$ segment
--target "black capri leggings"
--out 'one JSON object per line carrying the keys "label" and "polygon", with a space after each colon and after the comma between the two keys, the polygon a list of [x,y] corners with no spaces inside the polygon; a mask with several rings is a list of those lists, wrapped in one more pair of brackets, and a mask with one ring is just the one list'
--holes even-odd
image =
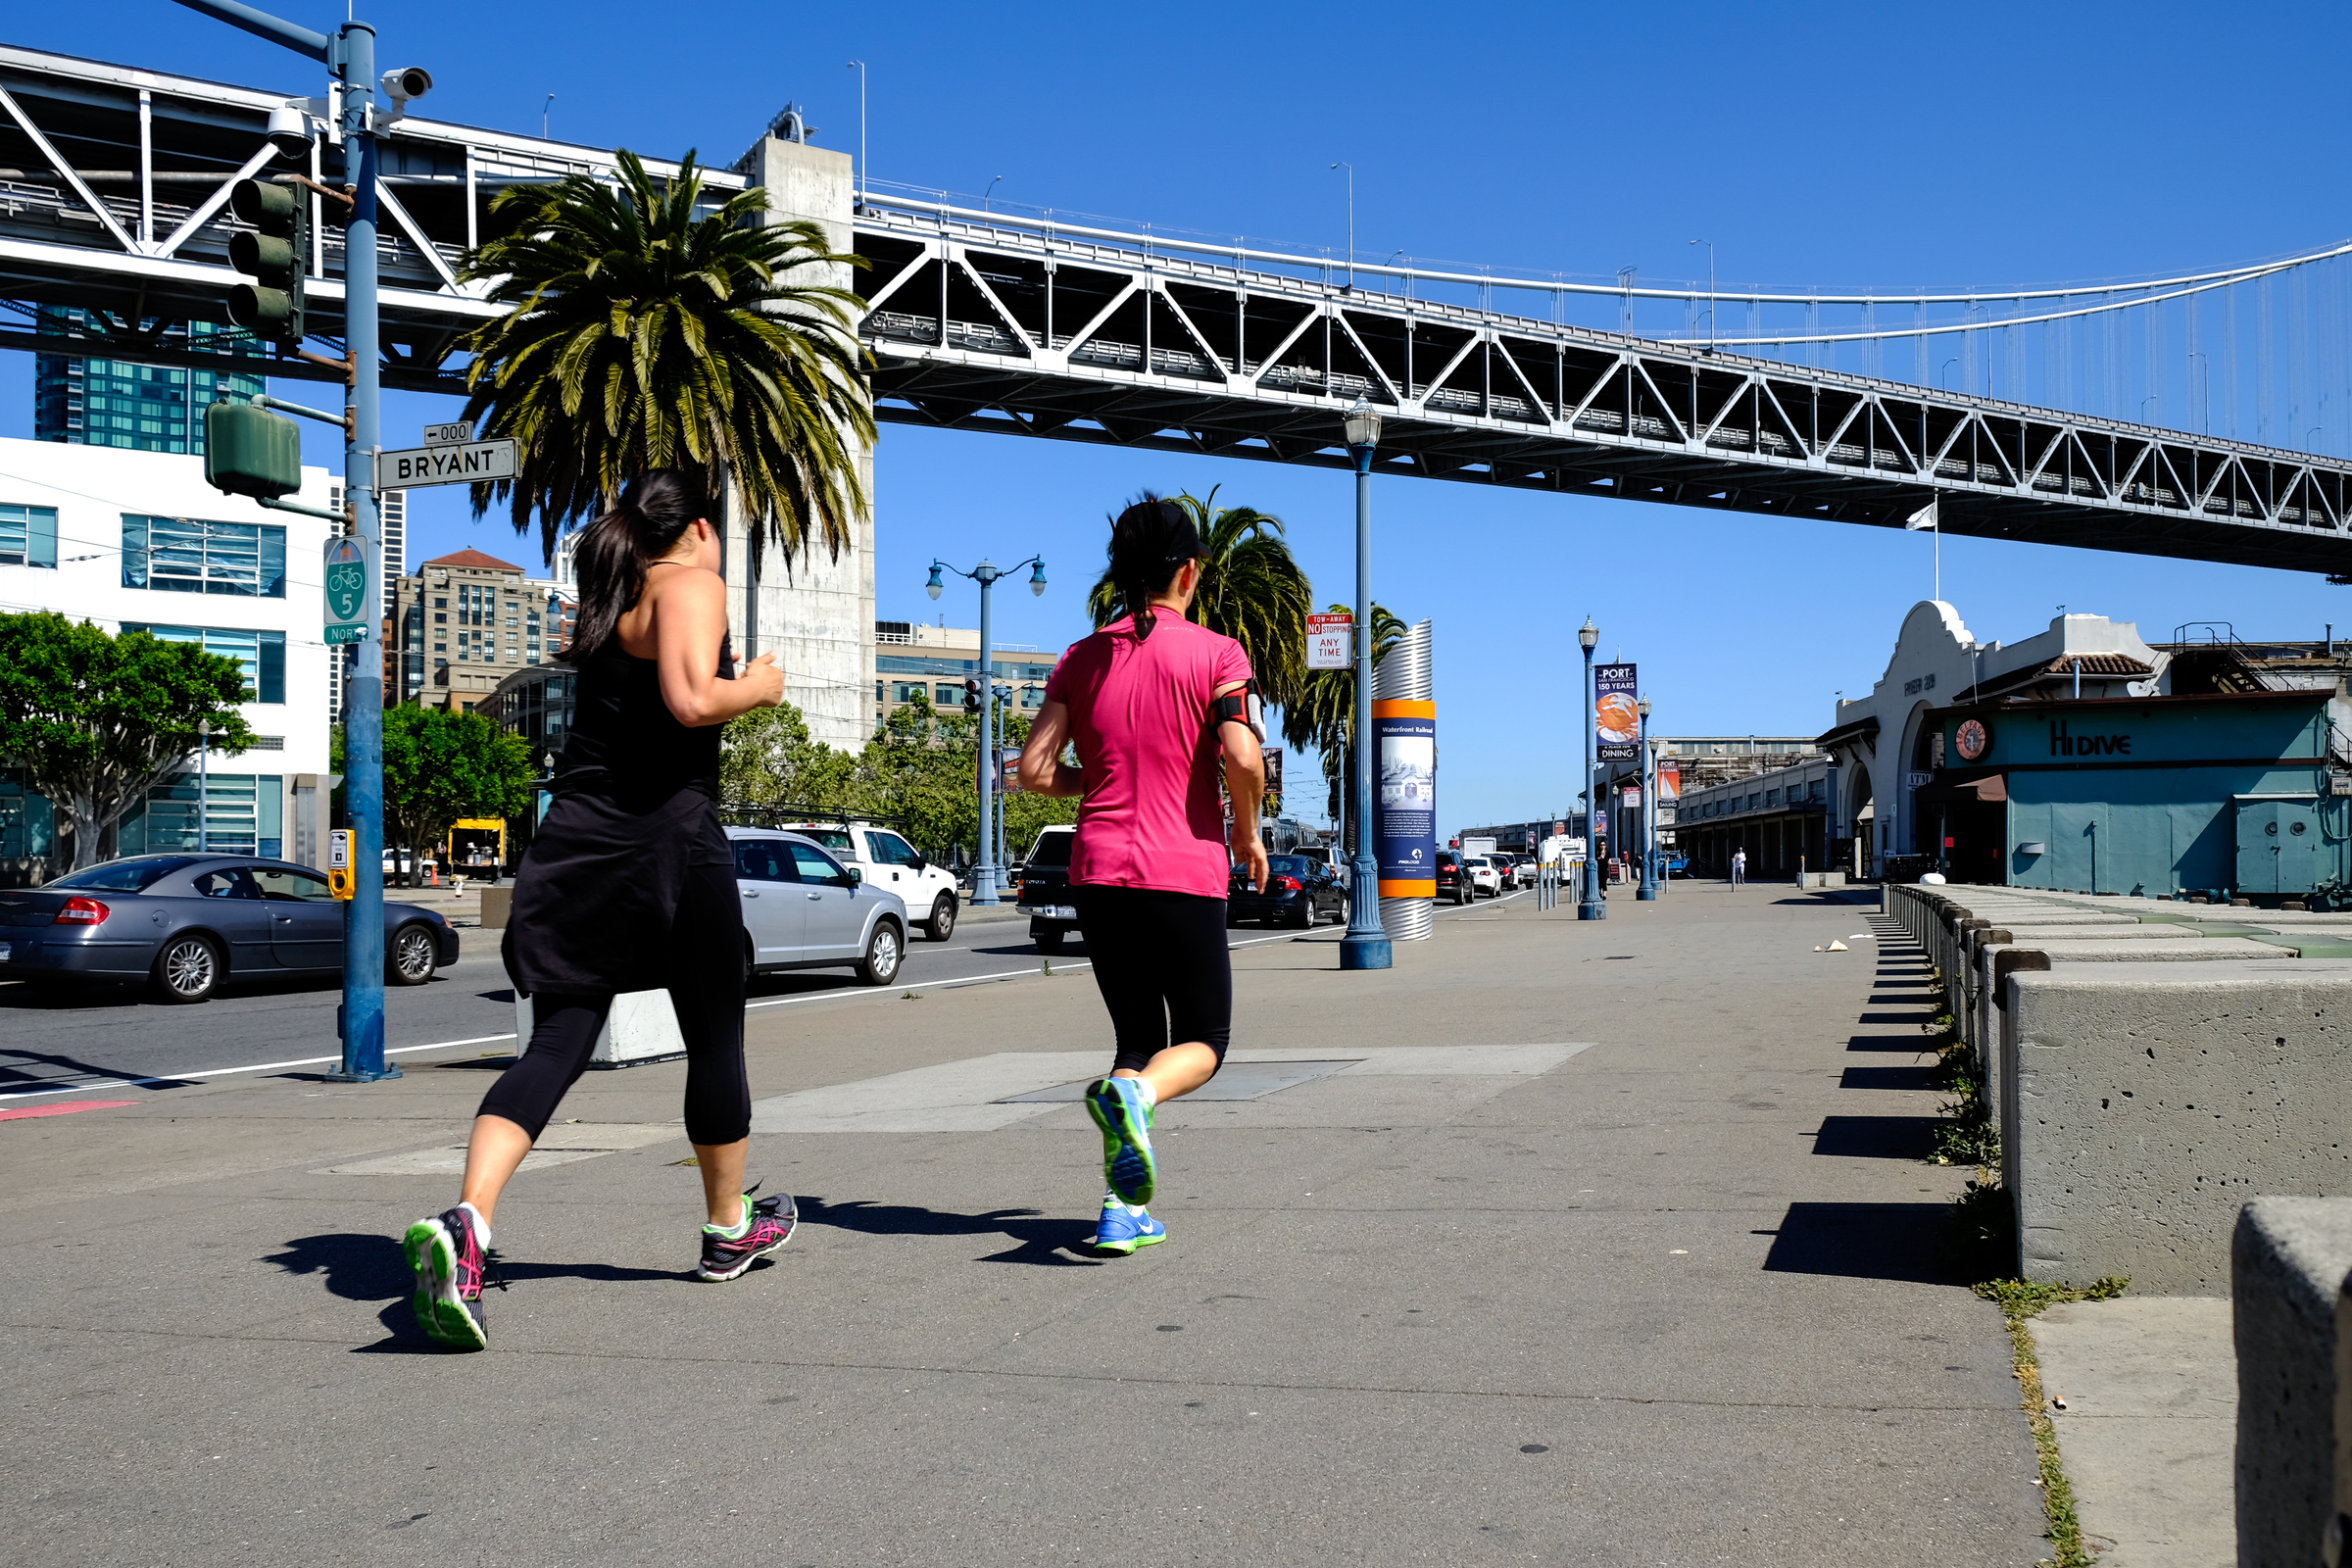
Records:
{"label": "black capri leggings", "polygon": [[1080,885],[1069,890],[1097,983],[1113,1021],[1117,1069],[1142,1070],[1158,1052],[1174,1044],[1205,1043],[1222,1064],[1230,1039],[1232,990],[1225,900],[1160,890]]}
{"label": "black capri leggings", "polygon": [[[683,1119],[689,1141],[699,1145],[728,1145],[749,1136],[751,1108],[743,1043],[745,965],[739,897],[732,864],[688,865],[667,943],[666,986],[688,1055]],[[584,1071],[610,1010],[613,992],[548,994],[534,997],[534,1027],[528,1047],[487,1093],[477,1113],[498,1115],[519,1125],[536,1141],[568,1089]]]}

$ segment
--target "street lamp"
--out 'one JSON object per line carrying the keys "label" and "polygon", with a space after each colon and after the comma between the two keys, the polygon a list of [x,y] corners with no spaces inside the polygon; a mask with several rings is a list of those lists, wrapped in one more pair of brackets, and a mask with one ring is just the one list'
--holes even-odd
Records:
{"label": "street lamp", "polygon": [[1638,702],[1642,786],[1642,815],[1643,843],[1642,880],[1637,895],[1639,901],[1654,901],[1658,898],[1655,795],[1655,758],[1647,732],[1647,724],[1651,711],[1651,704],[1646,697]]}
{"label": "street lamp", "polygon": [[978,583],[981,589],[979,681],[983,704],[980,731],[980,763],[976,783],[978,795],[978,856],[971,903],[976,906],[998,906],[998,861],[994,821],[1000,767],[994,737],[997,691],[993,669],[992,590],[996,582],[1027,566],[1033,568],[1030,583],[1032,594],[1042,596],[1046,585],[1042,557],[1033,557],[1007,568],[999,568],[985,559],[969,572],[933,561],[925,590],[930,598],[938,601],[943,591],[942,571],[950,571]]}
{"label": "street lamp", "polygon": [[197,728],[200,740],[198,848],[199,855],[209,854],[209,736],[213,728],[208,719],[200,719]]}
{"label": "street lamp", "polygon": [[1351,874],[1349,926],[1341,944],[1342,969],[1385,969],[1393,966],[1392,945],[1378,914],[1379,870],[1374,854],[1372,697],[1374,636],[1370,572],[1370,471],[1381,430],[1381,416],[1360,394],[1344,417],[1344,437],[1355,468],[1356,534],[1354,744],[1353,789],[1356,846]]}
{"label": "street lamp", "polygon": [[1594,733],[1596,707],[1593,666],[1593,657],[1599,634],[1590,615],[1577,633],[1585,663],[1584,690],[1585,771],[1587,786],[1587,848],[1582,894],[1578,907],[1579,920],[1605,920],[1607,911],[1598,880],[1598,832],[1601,791],[1595,775]]}

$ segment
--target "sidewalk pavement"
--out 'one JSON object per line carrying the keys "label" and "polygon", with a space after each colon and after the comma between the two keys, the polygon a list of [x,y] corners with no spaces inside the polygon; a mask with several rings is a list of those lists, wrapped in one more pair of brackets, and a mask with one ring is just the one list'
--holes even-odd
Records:
{"label": "sidewalk pavement", "polygon": [[2030,1321],[2045,1395],[2066,1404],[2051,1413],[2087,1546],[2098,1553],[2101,1568],[2232,1568],[2237,1561],[2234,1494],[2236,1378],[2230,1300],[2224,1298],[2125,1298],[2053,1306]]}
{"label": "sidewalk pavement", "polygon": [[1926,975],[1892,927],[1838,896],[1691,884],[1591,924],[1518,901],[1449,915],[1384,973],[1338,973],[1335,932],[1236,953],[1236,1057],[1219,1087],[1160,1117],[1162,1247],[1107,1262],[1084,1250],[1101,1190],[1099,1141],[1067,1087],[1100,1069],[1107,1033],[1092,978],[1071,969],[932,993],[868,992],[751,1015],[755,1174],[799,1196],[804,1226],[784,1254],[726,1287],[691,1284],[700,1195],[674,1121],[683,1069],[669,1064],[585,1077],[500,1208],[487,1354],[436,1352],[409,1328],[399,1230],[455,1199],[456,1151],[497,1058],[464,1051],[365,1088],[291,1074],[120,1096],[130,1105],[0,1124],[0,1262],[9,1276],[7,1446],[19,1535],[52,1563],[645,1562],[1033,1564],[2031,1564],[2044,1554],[2034,1455],[1997,1311],[1940,1276],[1932,1239],[1962,1175],[1918,1162],[1936,1102],[1918,1058]]}

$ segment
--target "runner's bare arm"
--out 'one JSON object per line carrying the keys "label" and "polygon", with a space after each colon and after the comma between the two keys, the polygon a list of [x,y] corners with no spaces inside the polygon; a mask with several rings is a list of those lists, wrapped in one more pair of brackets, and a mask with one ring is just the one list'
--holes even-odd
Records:
{"label": "runner's bare arm", "polygon": [[[1246,722],[1229,719],[1218,726],[1227,795],[1233,808],[1229,842],[1236,863],[1242,866],[1256,891],[1263,893],[1270,877],[1268,858],[1258,828],[1265,779],[1263,753],[1256,736]],[[1246,683],[1238,681],[1224,684],[1211,695],[1219,697],[1245,689]]]}
{"label": "runner's bare arm", "polygon": [[715,671],[726,627],[724,583],[717,574],[700,566],[662,571],[648,587],[660,685],[665,704],[683,726],[705,727],[723,723],[755,708],[779,706],[783,693],[783,678],[772,654],[763,654],[743,667],[734,680],[720,679]]}
{"label": "runner's bare arm", "polygon": [[1060,755],[1069,738],[1069,716],[1067,705],[1054,699],[1045,702],[1032,724],[1017,766],[1017,775],[1023,791],[1056,797],[1075,797],[1085,793],[1082,769],[1060,761]]}

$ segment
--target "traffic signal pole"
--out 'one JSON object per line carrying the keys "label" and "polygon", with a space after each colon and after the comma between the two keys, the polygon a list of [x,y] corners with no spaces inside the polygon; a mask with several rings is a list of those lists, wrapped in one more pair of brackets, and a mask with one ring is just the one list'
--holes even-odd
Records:
{"label": "traffic signal pole", "polygon": [[346,905],[340,1062],[329,1081],[368,1082],[401,1075],[384,1057],[382,856],[382,591],[379,510],[372,457],[380,443],[377,232],[374,29],[368,23],[346,22],[333,38],[231,0],[177,0],[180,4],[327,65],[340,82],[345,177],[353,202],[345,250],[345,333],[350,367],[344,488],[351,528],[363,552],[368,580],[365,640],[356,643],[345,715],[345,781],[347,815],[354,837],[354,895]]}

